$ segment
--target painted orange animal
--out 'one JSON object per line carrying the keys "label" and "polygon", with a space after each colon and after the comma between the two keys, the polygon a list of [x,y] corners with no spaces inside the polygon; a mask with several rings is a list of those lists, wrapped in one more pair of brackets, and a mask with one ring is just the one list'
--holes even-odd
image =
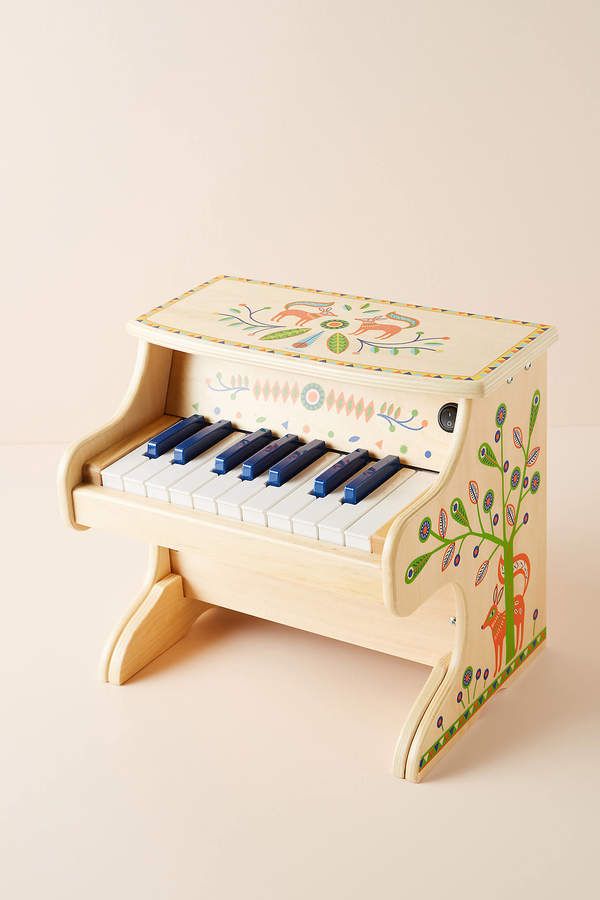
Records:
{"label": "painted orange animal", "polygon": [[284,305],[284,308],[277,313],[272,317],[272,321],[276,322],[286,317],[292,316],[296,317],[296,325],[301,326],[312,320],[323,316],[332,314],[332,303],[327,303],[316,301],[293,301]]}
{"label": "painted orange animal", "polygon": [[[482,630],[490,626],[495,652],[495,664],[494,677],[502,666],[504,644],[506,635],[506,612],[498,610],[499,604],[504,592],[504,560],[501,556],[498,567],[498,578],[501,583],[501,587],[495,586],[492,604],[481,627]],[[513,602],[515,631],[515,648],[517,652],[522,648],[524,632],[525,604],[524,596],[530,580],[531,566],[529,558],[526,553],[516,555],[513,559],[513,576],[522,575],[524,580],[523,592],[514,595]]]}
{"label": "painted orange animal", "polygon": [[[377,340],[385,340],[393,337],[400,332],[408,328],[416,327],[420,322],[413,318],[401,316],[394,313],[390,313],[385,316],[379,315],[368,317],[357,317],[357,321],[361,323],[358,329],[351,334],[358,335],[375,331],[380,333]],[[393,319],[404,322],[404,324],[395,324]]]}

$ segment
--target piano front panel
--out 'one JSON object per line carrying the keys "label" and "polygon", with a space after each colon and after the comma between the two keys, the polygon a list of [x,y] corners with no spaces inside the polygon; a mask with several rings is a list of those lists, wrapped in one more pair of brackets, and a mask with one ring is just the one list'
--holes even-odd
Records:
{"label": "piano front panel", "polygon": [[452,395],[379,389],[375,372],[372,386],[354,385],[325,376],[316,378],[289,372],[289,366],[279,369],[216,360],[210,357],[175,351],[173,357],[165,413],[183,418],[198,412],[211,420],[228,419],[239,429],[251,431],[267,426],[278,436],[288,433],[296,434],[307,441],[317,438],[325,440],[330,447],[347,453],[362,446],[378,458],[394,453],[405,465],[439,471],[443,469],[453,442],[453,435],[442,430],[438,422],[439,409],[455,399]]}

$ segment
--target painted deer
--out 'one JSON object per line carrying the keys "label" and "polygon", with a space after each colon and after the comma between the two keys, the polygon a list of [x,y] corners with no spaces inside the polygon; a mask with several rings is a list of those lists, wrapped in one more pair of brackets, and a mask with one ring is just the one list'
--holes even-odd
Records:
{"label": "painted deer", "polygon": [[[495,665],[494,676],[497,674],[502,665],[504,643],[506,635],[506,611],[499,611],[499,604],[504,592],[504,560],[501,556],[498,567],[498,576],[501,586],[494,586],[493,602],[481,627],[482,630],[490,626],[495,652]],[[524,633],[525,603],[524,596],[526,592],[530,578],[531,568],[529,557],[523,553],[515,556],[513,560],[513,576],[522,575],[524,580],[522,593],[515,593],[513,600],[514,616],[514,623],[516,631],[516,652],[522,649]]]}
{"label": "painted deer", "polygon": [[[368,317],[357,317],[357,321],[361,323],[358,329],[351,334],[358,335],[375,331],[380,333],[379,340],[385,340],[393,337],[400,332],[409,328],[416,327],[420,321],[410,317],[401,316],[395,313],[389,313],[385,316],[379,315]],[[394,324],[394,320],[401,321],[405,324]]]}
{"label": "painted deer", "polygon": [[310,301],[295,301],[285,304],[284,308],[277,313],[272,318],[273,322],[279,321],[284,318],[290,316],[294,316],[297,320],[296,324],[300,326],[305,324],[310,321],[332,313],[332,302],[328,303],[316,301]]}

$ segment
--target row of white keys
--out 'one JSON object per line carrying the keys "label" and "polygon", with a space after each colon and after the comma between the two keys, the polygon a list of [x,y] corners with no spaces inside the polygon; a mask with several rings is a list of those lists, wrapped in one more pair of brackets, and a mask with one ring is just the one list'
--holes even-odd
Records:
{"label": "row of white keys", "polygon": [[315,478],[340,459],[341,454],[332,452],[326,453],[297,475],[279,488],[272,485],[265,486],[253,497],[244,501],[241,506],[242,518],[244,522],[251,522],[256,525],[271,525],[267,517],[274,508],[293,494],[297,493],[306,499],[306,504],[312,500],[310,493]]}
{"label": "row of white keys", "polygon": [[173,464],[154,475],[146,482],[146,493],[148,497],[165,501],[170,501],[170,489],[179,486],[183,479],[189,477],[195,486],[200,484],[205,474],[209,477],[212,473],[215,458],[220,452],[241,439],[239,432],[234,432],[205,450],[192,460],[184,465]]}
{"label": "row of white keys", "polygon": [[347,528],[344,534],[344,545],[350,547],[371,552],[371,537],[383,526],[424,492],[438,477],[434,472],[420,471],[415,473]]}
{"label": "row of white keys", "polygon": [[100,471],[102,486],[117,490],[124,491],[123,477],[148,459],[145,455],[147,444],[146,442],[128,453],[105,468]]}
{"label": "row of white keys", "polygon": [[[213,470],[216,456],[226,448],[240,440],[242,436],[239,432],[234,432],[206,451],[190,463],[182,467],[186,471],[181,479],[177,481],[168,488],[168,500],[175,505],[193,508],[193,493],[205,483],[217,477]],[[193,466],[199,460],[199,465]],[[190,465],[195,467],[190,469]]]}
{"label": "row of white keys", "polygon": [[[330,465],[340,457],[338,453],[327,453],[320,457],[280,487],[275,487],[266,483],[268,472],[252,481],[240,481],[217,500],[217,507],[220,515],[246,522],[258,521],[259,525],[266,525],[264,514],[260,520],[256,515],[256,509],[264,509],[264,503],[272,505],[308,481],[312,481],[327,465],[327,460],[331,459]],[[246,510],[250,509],[254,511],[249,518]],[[258,500],[260,495],[264,495],[262,501]],[[258,502],[258,506],[253,504],[254,499]]]}
{"label": "row of white keys", "polygon": [[350,526],[368,512],[398,487],[413,476],[414,470],[407,468],[403,468],[356,504],[347,503],[339,504],[335,510],[318,523],[318,539],[344,546],[344,533]]}

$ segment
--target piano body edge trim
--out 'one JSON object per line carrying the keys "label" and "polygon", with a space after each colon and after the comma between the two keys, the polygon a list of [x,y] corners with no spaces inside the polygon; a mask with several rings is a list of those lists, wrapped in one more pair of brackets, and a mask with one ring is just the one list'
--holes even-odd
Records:
{"label": "piano body edge trim", "polygon": [[71,445],[62,456],[57,475],[60,512],[67,523],[77,530],[83,530],[87,527],[77,522],[73,502],[73,491],[84,479],[84,469],[87,463],[103,451],[131,436],[135,431],[164,415],[166,398],[172,359],[172,351],[140,339],[133,372],[125,395],[114,416],[103,426]]}

